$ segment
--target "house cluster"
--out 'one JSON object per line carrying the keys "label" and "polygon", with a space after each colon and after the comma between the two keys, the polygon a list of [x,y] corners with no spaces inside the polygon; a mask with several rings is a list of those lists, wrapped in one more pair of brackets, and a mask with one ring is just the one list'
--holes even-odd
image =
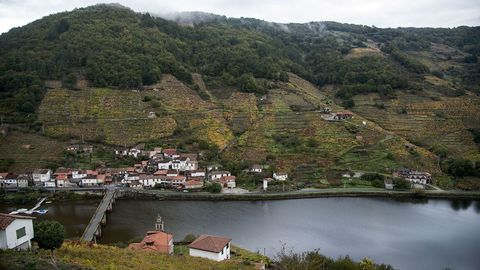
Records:
{"label": "house cluster", "polygon": [[36,169],[32,173],[28,174],[17,175],[9,173],[0,173],[0,188],[20,188],[30,186],[50,188],[79,187],[99,186],[109,184],[122,184],[127,187],[138,188],[152,188],[159,185],[168,188],[173,188],[183,190],[191,190],[203,188],[205,180],[214,183],[220,183],[223,188],[236,188],[236,178],[228,171],[219,170],[220,165],[213,165],[204,170],[198,167],[197,154],[181,153],[177,153],[176,149],[168,148],[166,149],[156,148],[152,151],[144,151],[141,147],[137,146],[130,149],[115,151],[121,155],[130,155],[134,157],[148,157],[148,160],[144,160],[136,164],[132,167],[124,168],[99,168],[95,170],[84,170],[64,168],[59,168],[55,171],[48,169]]}
{"label": "house cluster", "polygon": [[[188,245],[190,256],[205,258],[216,261],[221,261],[230,259],[231,239],[223,237],[203,234]],[[128,248],[134,250],[139,250],[150,251],[167,254],[173,254],[174,249],[173,234],[160,230],[153,231],[148,231],[146,235],[140,243],[131,243]]]}
{"label": "house cluster", "polygon": [[[198,237],[188,245],[189,251],[189,255],[192,256],[205,258],[217,261],[222,261],[230,258],[230,245],[231,239],[229,238],[204,234]],[[158,215],[154,230],[148,232],[141,242],[135,243],[131,243],[127,248],[134,250],[140,250],[149,251],[167,254],[174,254],[174,249],[173,234],[168,232],[164,231],[164,224],[162,218]]]}
{"label": "house cluster", "polygon": [[425,185],[428,184],[432,183],[432,177],[430,173],[426,172],[418,171],[406,168],[401,168],[394,171],[393,174],[394,177],[402,178],[412,183],[421,184]]}
{"label": "house cluster", "polygon": [[344,110],[346,111],[341,111],[322,115],[322,118],[328,121],[342,121],[350,119],[352,119],[354,115],[352,115],[354,114],[350,111]]}
{"label": "house cluster", "polygon": [[149,158],[134,165],[133,172],[131,167],[123,176],[121,183],[129,187],[138,188],[152,188],[156,186],[169,187],[177,189],[192,190],[203,188],[205,180],[211,183],[220,183],[223,188],[236,188],[236,177],[232,175],[229,171],[219,171],[220,165],[212,165],[205,168],[199,168],[196,153],[178,153],[176,149],[172,148],[163,149],[158,147],[151,151],[143,151],[144,145],[139,145],[129,149],[116,150],[117,155]]}
{"label": "house cluster", "polygon": [[27,174],[21,174],[19,175],[11,173],[6,172],[4,173],[0,173],[0,188],[22,188],[27,187],[32,184],[31,176]]}

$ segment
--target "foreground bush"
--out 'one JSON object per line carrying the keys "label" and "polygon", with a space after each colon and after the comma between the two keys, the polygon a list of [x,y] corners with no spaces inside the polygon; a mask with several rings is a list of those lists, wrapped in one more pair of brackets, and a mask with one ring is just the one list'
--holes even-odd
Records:
{"label": "foreground bush", "polygon": [[65,232],[63,225],[56,221],[41,221],[43,222],[36,223],[34,227],[34,233],[35,239],[38,244],[40,248],[45,249],[53,250],[61,247],[64,240]]}

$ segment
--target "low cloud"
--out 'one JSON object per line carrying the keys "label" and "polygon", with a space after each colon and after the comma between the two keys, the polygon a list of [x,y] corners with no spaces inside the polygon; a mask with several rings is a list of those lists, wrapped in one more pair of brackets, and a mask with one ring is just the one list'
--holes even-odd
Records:
{"label": "low cloud", "polygon": [[[463,25],[480,26],[480,2],[476,0],[418,0],[414,1],[392,0],[388,1],[380,0],[324,0],[320,1],[306,0],[289,1],[285,0],[244,0],[240,1],[228,0],[164,0],[158,1],[136,0],[118,0],[117,2],[140,12],[150,12],[154,14],[163,14],[182,11],[200,11],[235,17],[251,17],[276,22],[286,23],[290,22],[333,21],[377,26],[382,27],[414,26],[419,27],[453,27]],[[47,15],[80,7],[84,7],[103,2],[92,0],[72,0],[68,1],[54,0],[0,0],[0,32],[5,32],[14,27],[21,26]]]}

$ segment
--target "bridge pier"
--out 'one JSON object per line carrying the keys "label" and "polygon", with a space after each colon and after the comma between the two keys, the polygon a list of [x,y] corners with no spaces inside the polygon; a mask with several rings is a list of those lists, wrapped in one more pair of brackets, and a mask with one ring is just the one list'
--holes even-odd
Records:
{"label": "bridge pier", "polygon": [[102,218],[101,223],[101,225],[106,225],[107,222],[106,213],[105,213]]}

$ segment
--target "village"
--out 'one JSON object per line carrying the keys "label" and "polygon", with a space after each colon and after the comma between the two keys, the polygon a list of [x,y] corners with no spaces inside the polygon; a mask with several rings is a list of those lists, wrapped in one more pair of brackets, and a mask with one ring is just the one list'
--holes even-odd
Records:
{"label": "village", "polygon": [[[145,144],[139,144],[130,148],[114,149],[116,157],[131,157],[141,161],[131,167],[115,168],[101,167],[94,170],[84,170],[60,167],[54,171],[50,169],[36,169],[31,172],[17,175],[13,173],[5,172],[0,173],[0,188],[7,189],[15,189],[31,187],[53,189],[99,187],[109,185],[120,187],[136,189],[159,189],[183,192],[212,191],[211,186],[215,185],[218,190],[213,192],[232,193],[243,193],[248,191],[237,187],[236,181],[237,177],[227,170],[222,170],[222,164],[216,164],[206,165],[203,169],[199,165],[197,153],[180,153],[174,148],[167,148],[155,147],[151,150],[145,150]],[[433,182],[431,173],[404,168],[399,168],[393,171],[392,176],[384,180],[384,189],[393,189],[392,177],[407,180],[412,186],[419,188]],[[266,175],[266,165],[254,164],[242,172],[252,175],[260,175],[264,176],[258,191],[266,192],[270,183],[274,182],[284,182],[289,180],[288,172],[272,171],[270,175]],[[69,145],[66,150],[71,152],[80,151],[89,153],[93,151],[93,145]],[[363,172],[347,173],[342,175],[343,179],[349,180],[362,177]]]}
{"label": "village", "polygon": [[[135,147],[115,150],[116,156],[129,156],[137,159],[141,157],[148,158],[131,167],[117,168],[99,168],[95,170],[85,170],[66,168],[59,168],[54,171],[50,169],[37,169],[30,173],[16,175],[6,172],[0,173],[0,187],[8,189],[32,187],[41,188],[72,188],[95,187],[113,184],[117,186],[138,189],[159,188],[186,192],[203,190],[207,185],[216,184],[223,190],[236,189],[236,176],[232,175],[230,171],[222,170],[220,164],[209,165],[205,168],[199,168],[196,153],[177,153],[177,149],[156,147],[150,151],[143,150],[144,145],[140,144]],[[66,151],[77,151],[92,152],[92,145],[70,145]],[[276,180],[281,181],[287,180],[289,174],[282,172],[274,172],[272,177],[266,178],[265,182]],[[262,165],[253,165],[249,172],[254,173],[262,173]]]}

